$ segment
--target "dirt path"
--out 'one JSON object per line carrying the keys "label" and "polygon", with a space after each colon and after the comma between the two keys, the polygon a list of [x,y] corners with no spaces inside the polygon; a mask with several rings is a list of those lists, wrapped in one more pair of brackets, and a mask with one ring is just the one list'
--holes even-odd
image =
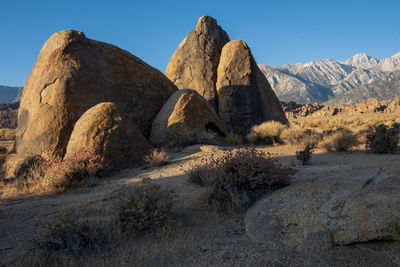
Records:
{"label": "dirt path", "polygon": [[[119,265],[129,265],[130,257],[134,254],[136,258],[150,264],[156,265],[161,262],[152,262],[156,258],[166,265],[221,265],[222,261],[227,265],[238,265],[275,263],[279,259],[280,264],[285,264],[285,260],[276,255],[268,254],[268,250],[256,246],[246,235],[243,225],[243,218],[239,216],[224,216],[211,211],[205,200],[205,190],[188,182],[185,172],[202,157],[208,157],[212,154],[220,154],[224,152],[210,148],[210,152],[195,152],[197,148],[193,148],[192,152],[171,154],[171,163],[163,167],[155,167],[143,170],[138,168],[124,170],[103,181],[97,186],[80,191],[67,193],[54,196],[38,197],[10,200],[0,200],[0,263],[11,264],[20,256],[20,252],[34,239],[37,232],[47,222],[61,211],[71,206],[85,207],[86,212],[85,216],[93,216],[94,210],[101,212],[102,208],[101,204],[106,202],[107,196],[121,187],[135,185],[142,177],[148,177],[160,183],[170,186],[178,195],[177,210],[186,217],[186,222],[182,231],[175,239],[166,241],[160,239],[156,249],[153,240],[132,246],[137,249],[126,256],[117,255]],[[361,152],[343,153],[325,153],[317,150],[310,164],[302,167],[296,166],[298,170],[292,182],[318,179],[323,177],[387,175],[400,174],[400,155],[380,155]],[[385,251],[381,253],[369,251],[377,248],[360,245],[350,247],[351,252],[355,255],[353,259],[344,259],[334,255],[332,262],[343,263],[349,261],[350,265],[357,261],[371,266],[378,261],[384,262],[389,265],[395,265],[396,258],[392,261]],[[295,155],[296,148],[288,146],[261,148],[270,154],[288,166],[296,164]],[[296,258],[286,260],[286,264],[304,264],[304,259]],[[387,246],[386,250],[393,249],[393,253],[400,253],[400,249],[396,252],[393,246],[381,243],[377,247]],[[115,263],[112,258],[102,259],[101,263],[106,265]],[[169,254],[160,254],[163,246],[168,249]],[[148,250],[150,246],[153,250],[152,254],[144,254],[143,250]],[[95,261],[94,265],[100,263]],[[104,213],[109,212],[104,209]]]}

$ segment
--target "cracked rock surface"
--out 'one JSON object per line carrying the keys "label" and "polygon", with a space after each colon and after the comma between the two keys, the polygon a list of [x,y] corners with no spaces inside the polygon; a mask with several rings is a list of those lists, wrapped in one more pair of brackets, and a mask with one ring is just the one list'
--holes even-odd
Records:
{"label": "cracked rock surface", "polygon": [[252,239],[265,245],[273,250],[280,251],[290,248],[297,251],[314,250],[327,250],[337,245],[347,245],[369,241],[384,240],[393,240],[393,234],[392,223],[400,220],[400,170],[397,166],[399,162],[393,162],[390,168],[380,168],[378,162],[376,168],[363,166],[362,161],[363,155],[360,154],[359,165],[338,164],[334,165],[327,162],[316,167],[308,166],[300,170],[289,186],[273,193],[257,203],[249,210],[246,216],[246,226],[247,232]]}

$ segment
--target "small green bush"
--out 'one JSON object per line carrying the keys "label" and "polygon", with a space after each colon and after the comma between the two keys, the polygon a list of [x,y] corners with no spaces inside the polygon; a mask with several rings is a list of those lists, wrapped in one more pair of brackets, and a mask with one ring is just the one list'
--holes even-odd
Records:
{"label": "small green bush", "polygon": [[390,128],[383,124],[376,126],[374,131],[366,136],[366,148],[375,153],[393,153],[397,149],[399,141],[399,124],[395,124]]}
{"label": "small green bush", "polygon": [[261,123],[263,124],[253,126],[250,132],[247,136],[247,139],[250,143],[255,144],[269,144],[276,143],[280,142],[280,136],[283,131],[286,127],[286,126],[276,121],[268,121],[266,122]]}
{"label": "small green bush", "polygon": [[195,167],[189,171],[190,182],[209,187],[209,203],[217,202],[219,210],[224,211],[236,211],[240,212],[244,211],[251,205],[261,196],[267,193],[288,184],[288,177],[294,172],[291,169],[282,167],[279,163],[264,153],[255,149],[242,148],[235,151],[227,151],[224,156],[217,158],[211,157],[200,165]]}
{"label": "small green bush", "polygon": [[138,186],[131,188],[120,196],[120,202],[118,212],[118,219],[121,231],[136,234],[147,232],[151,232],[161,228],[169,221],[172,219],[173,193],[169,188],[161,188],[159,184],[155,184],[148,178],[144,178]]}

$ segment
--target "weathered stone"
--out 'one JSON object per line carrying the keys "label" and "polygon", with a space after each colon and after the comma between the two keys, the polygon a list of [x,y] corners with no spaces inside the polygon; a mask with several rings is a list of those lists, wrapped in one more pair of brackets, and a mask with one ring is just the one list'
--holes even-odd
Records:
{"label": "weathered stone", "polygon": [[86,111],[76,123],[67,147],[65,158],[71,157],[81,150],[86,149],[101,155],[112,162],[113,167],[118,169],[132,166],[139,161],[143,159],[145,154],[149,151],[150,147],[147,141],[142,135],[140,131],[130,120],[127,114],[121,108],[110,102],[98,104]]}
{"label": "weathered stone", "polygon": [[28,154],[9,154],[6,159],[5,163],[3,167],[5,174],[5,178],[8,179],[20,178],[24,179],[28,176],[30,169],[36,165],[38,165],[43,161],[42,157],[38,155]]}
{"label": "weathered stone", "polygon": [[296,183],[273,193],[260,201],[248,211],[246,219],[246,227],[248,234],[256,241],[281,251],[289,248],[299,251],[306,249],[327,249],[335,245],[344,245],[375,240],[393,240],[392,222],[400,220],[400,177],[389,174],[381,174],[378,179],[374,173],[366,176],[339,178],[327,178],[315,181],[306,181]]}
{"label": "weathered stone", "polygon": [[218,77],[216,86],[218,95],[218,113],[221,119],[225,124],[227,128],[235,133],[244,134],[254,125],[270,120],[274,120],[286,124],[287,120],[280,103],[265,77],[257,65],[253,57],[249,48],[245,42],[240,40],[236,40],[228,43],[223,47],[218,68]]}
{"label": "weathered stone", "polygon": [[156,144],[164,144],[173,145],[181,142],[189,137],[207,135],[210,131],[222,136],[226,136],[227,132],[224,126],[211,106],[204,98],[195,91],[190,89],[183,89],[176,92],[169,98],[156,117],[153,122],[150,138],[151,143]]}
{"label": "weathered stone", "polygon": [[215,84],[217,79],[217,69],[222,48],[230,40],[225,31],[218,25],[216,20],[208,16],[202,16],[199,20],[195,31],[191,31],[188,35],[181,43],[175,52],[170,61],[166,70],[165,75],[176,84],[179,89],[191,89],[195,90],[212,104],[217,111],[217,100]]}
{"label": "weathered stone", "polygon": [[18,116],[18,124],[16,140],[16,148],[17,154],[27,152],[41,155],[48,159],[64,155],[68,141],[75,123],[85,111],[101,102],[113,102],[120,106],[129,116],[130,120],[140,129],[143,135],[148,136],[152,121],[168,98],[177,90],[176,86],[161,73],[130,53],[112,45],[86,38],[83,32],[71,30],[65,30],[53,34],[42,48],[40,54],[24,88]]}

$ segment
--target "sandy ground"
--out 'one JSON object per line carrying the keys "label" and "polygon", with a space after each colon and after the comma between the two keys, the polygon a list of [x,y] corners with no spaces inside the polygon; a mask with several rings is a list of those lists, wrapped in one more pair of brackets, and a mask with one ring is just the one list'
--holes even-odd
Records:
{"label": "sandy ground", "polygon": [[[171,153],[171,162],[163,167],[126,169],[100,181],[98,185],[75,192],[43,197],[28,197],[17,199],[0,199],[0,264],[9,265],[21,264],[21,252],[26,250],[35,238],[38,230],[62,211],[68,208],[76,208],[84,218],[106,218],[114,208],[112,200],[108,196],[122,187],[135,185],[142,177],[148,177],[161,184],[170,186],[177,195],[175,210],[179,216],[178,220],[179,230],[173,230],[170,234],[160,237],[143,237],[139,240],[123,240],[116,252],[93,256],[83,262],[88,265],[114,265],[125,266],[129,265],[166,266],[254,266],[264,265],[283,266],[309,266],[313,265],[324,266],[400,266],[400,245],[395,242],[371,242],[343,247],[333,249],[328,258],[322,260],[311,253],[303,256],[298,254],[276,255],[269,252],[268,248],[260,246],[250,239],[245,233],[243,215],[226,215],[218,213],[206,201],[206,189],[189,183],[186,172],[203,157],[207,158],[212,154],[220,154],[224,152],[210,145],[199,152],[199,146],[195,146],[178,153]],[[328,177],[369,175],[380,172],[400,174],[400,155],[379,155],[358,151],[339,153],[327,153],[322,150],[317,150],[310,163],[304,166],[299,166],[295,156],[296,147],[287,146],[261,148],[286,165],[299,170],[292,178],[293,182]]]}

